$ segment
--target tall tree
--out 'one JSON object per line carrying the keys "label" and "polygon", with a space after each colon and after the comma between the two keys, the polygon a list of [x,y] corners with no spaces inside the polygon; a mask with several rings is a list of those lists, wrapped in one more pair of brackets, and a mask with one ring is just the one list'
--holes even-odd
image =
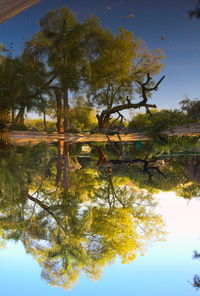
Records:
{"label": "tall tree", "polygon": [[28,62],[24,57],[14,58],[9,56],[3,59],[2,63],[0,65],[0,104],[1,110],[7,109],[11,111],[11,122],[17,124],[23,124],[25,111],[29,111],[37,106],[38,102],[41,101],[41,94],[46,92],[46,81],[48,77],[43,64],[38,62],[32,63]]}
{"label": "tall tree", "polygon": [[[97,115],[100,129],[108,127],[111,119],[112,115],[116,114],[120,117],[123,117],[120,112],[127,109],[145,107],[148,113],[150,108],[156,108],[156,106],[152,104],[148,104],[148,97],[152,91],[157,90],[159,85],[164,77],[155,84],[152,83],[152,75],[159,73],[162,66],[161,61],[163,57],[162,52],[158,50],[151,52],[145,47],[141,40],[135,40],[135,39],[132,33],[122,28],[121,27],[116,35],[109,31],[105,31],[102,39],[98,44],[96,51],[96,55],[93,55],[90,62],[91,68],[91,74],[88,80],[89,87],[88,90],[88,95],[93,103],[100,108],[100,114]],[[133,102],[133,101],[137,95],[142,96],[141,100]]]}
{"label": "tall tree", "polygon": [[[25,55],[33,56],[44,62],[48,68],[53,78],[54,83],[52,88],[55,94],[57,113],[57,125],[60,132],[63,128],[66,133],[69,129],[69,91],[78,91],[80,87],[84,74],[88,68],[88,63],[86,59],[84,42],[85,44],[85,33],[89,34],[88,29],[91,25],[92,22],[95,27],[97,24],[94,18],[82,25],[78,22],[74,14],[66,6],[64,8],[48,12],[45,17],[41,19],[40,24],[41,29],[38,33],[34,35],[31,41],[27,42],[25,51]],[[62,115],[64,119],[64,126],[62,129]]]}

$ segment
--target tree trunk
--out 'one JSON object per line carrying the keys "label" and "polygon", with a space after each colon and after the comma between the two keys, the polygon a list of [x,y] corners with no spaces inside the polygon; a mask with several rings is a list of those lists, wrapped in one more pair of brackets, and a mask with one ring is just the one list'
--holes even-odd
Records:
{"label": "tree trunk", "polygon": [[13,105],[11,108],[11,123],[14,124],[15,120],[15,110]]}
{"label": "tree trunk", "polygon": [[64,142],[61,140],[58,141],[57,152],[57,167],[56,182],[56,186],[58,186],[61,181],[62,175],[63,159],[63,150]]}
{"label": "tree trunk", "polygon": [[99,159],[98,160],[97,165],[103,165],[108,163],[109,162],[106,155],[105,154],[102,148],[100,147],[96,147],[96,149],[99,155]]}
{"label": "tree trunk", "polygon": [[17,124],[24,124],[24,115],[25,109],[23,106],[18,112],[18,113],[15,118],[14,123]]}
{"label": "tree trunk", "polygon": [[20,114],[19,124],[22,125],[24,125],[24,119],[25,121],[24,117],[24,113],[25,113],[23,109]]}
{"label": "tree trunk", "polygon": [[54,88],[54,92],[56,100],[56,107],[57,123],[57,129],[59,133],[63,132],[64,131],[62,119],[63,110],[62,105],[61,92],[59,88]]}
{"label": "tree trunk", "polygon": [[107,114],[104,116],[103,117],[101,113],[100,117],[97,113],[97,117],[96,115],[98,122],[98,126],[99,130],[103,130],[109,127],[110,119],[110,115],[107,115]]}
{"label": "tree trunk", "polygon": [[64,93],[64,99],[63,97],[64,102],[63,107],[64,105],[64,132],[67,133],[69,132],[69,101],[68,94],[68,90],[65,90]]}
{"label": "tree trunk", "polygon": [[[64,142],[63,140],[59,140],[58,142],[57,163],[56,185],[56,186],[60,186],[58,185],[61,184],[63,185],[63,189],[65,193],[69,190],[69,181],[70,167],[69,150],[70,146],[69,142]],[[62,174],[63,172],[63,176]]]}
{"label": "tree trunk", "polygon": [[69,142],[65,142],[64,145],[64,178],[63,182],[64,188],[64,192],[67,192],[69,189],[69,172],[70,174],[69,167],[70,162],[69,155],[69,149],[70,145]]}
{"label": "tree trunk", "polygon": [[46,111],[44,107],[43,116],[43,120],[44,130],[47,131],[46,117],[46,112],[44,111]]}

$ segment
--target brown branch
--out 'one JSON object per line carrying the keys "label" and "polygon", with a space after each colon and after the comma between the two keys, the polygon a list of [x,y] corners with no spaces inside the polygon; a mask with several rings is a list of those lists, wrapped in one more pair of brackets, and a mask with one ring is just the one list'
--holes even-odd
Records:
{"label": "brown branch", "polygon": [[110,124],[109,128],[111,128],[114,124],[120,117],[120,115],[118,115],[118,117]]}
{"label": "brown branch", "polygon": [[152,118],[152,114],[149,108],[150,107],[145,107],[146,109],[146,113],[150,115]]}
{"label": "brown branch", "polygon": [[143,107],[153,108],[157,108],[158,107],[154,104],[146,104],[146,101],[144,104],[144,100],[143,100],[139,102],[134,104],[133,103],[129,103],[116,106],[110,109],[103,110],[100,115],[97,116],[100,118],[101,118],[106,115],[107,115],[107,116],[124,110],[129,109],[135,109]]}
{"label": "brown branch", "polygon": [[111,146],[115,152],[119,155],[120,155],[120,151],[115,147],[113,143],[110,139],[108,135],[106,133],[106,136],[108,140],[111,145]]}
{"label": "brown branch", "polygon": [[153,79],[150,77],[150,73],[147,73],[147,79],[145,83],[143,83],[143,86],[146,86],[150,81],[151,80]]}
{"label": "brown branch", "polygon": [[32,196],[28,194],[27,196],[27,200],[28,199],[32,201],[36,204],[38,205],[51,216],[52,216],[62,230],[65,232],[65,230],[63,226],[59,224],[61,223],[60,222],[53,212],[49,209],[51,208],[49,207],[41,201],[39,199],[35,198]]}
{"label": "brown branch", "polygon": [[155,166],[156,167],[149,167],[146,169],[151,170],[155,170],[160,174],[166,179],[167,178],[163,172],[161,171],[160,171],[159,167]]}
{"label": "brown branch", "polygon": [[165,77],[164,75],[157,83],[156,83],[154,87],[148,88],[147,86],[150,81],[153,78],[151,78],[149,73],[147,73],[147,78],[145,82],[143,83],[140,81],[136,80],[136,81],[141,87],[142,96],[142,100],[137,103],[132,103],[127,96],[126,99],[127,103],[112,107],[110,107],[102,111],[100,115],[97,115],[98,122],[100,128],[104,128],[108,126],[111,114],[117,113],[120,114],[120,110],[121,111],[129,109],[137,109],[142,107],[146,108],[147,113],[151,115],[150,108],[157,108],[155,104],[147,104],[148,98],[148,92],[155,91],[157,91],[159,86]]}
{"label": "brown branch", "polygon": [[165,77],[165,74],[157,83],[154,87],[150,88],[146,88],[147,91],[157,91],[158,89],[158,87],[161,83]]}

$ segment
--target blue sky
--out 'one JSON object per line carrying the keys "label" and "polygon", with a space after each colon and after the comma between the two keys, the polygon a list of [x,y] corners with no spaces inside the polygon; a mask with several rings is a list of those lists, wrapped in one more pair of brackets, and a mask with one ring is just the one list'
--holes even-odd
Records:
{"label": "blue sky", "polygon": [[[95,13],[100,18],[104,27],[110,27],[115,33],[120,25],[133,32],[136,38],[141,37],[150,49],[163,49],[166,57],[164,61],[165,66],[160,75],[166,74],[166,77],[161,86],[159,92],[154,95],[152,101],[156,103],[159,108],[171,108],[178,107],[178,102],[187,94],[190,98],[199,97],[200,66],[200,20],[192,19],[188,18],[188,10],[193,9],[196,4],[196,0],[177,0],[173,1],[157,0],[98,0],[94,1],[90,0],[43,0],[39,4],[32,7],[1,25],[0,36],[0,41],[6,44],[7,47],[13,46],[17,55],[21,52],[25,40],[31,38],[32,34],[39,30],[38,21],[48,10],[61,7],[66,4],[77,14],[79,21]],[[134,14],[134,18],[126,18],[129,14]],[[159,38],[164,36],[165,40]],[[112,9],[105,9],[108,7]]]}
{"label": "blue sky", "polygon": [[79,280],[79,284],[69,291],[65,291],[60,288],[53,288],[47,285],[45,281],[41,280],[40,275],[41,269],[31,256],[25,254],[22,246],[13,244],[9,244],[6,249],[0,251],[0,265],[1,295],[16,296],[42,296],[46,295],[51,296],[62,296],[66,295],[73,296],[100,296],[104,295],[115,296],[128,295],[147,296],[175,296],[179,295],[184,296],[192,296],[198,294],[188,281],[191,280],[194,274],[200,274],[200,262],[192,259],[193,250],[200,248],[200,237],[199,228],[200,220],[199,216],[200,208],[200,202],[194,199],[189,204],[186,200],[176,197],[174,193],[160,193],[157,197],[159,201],[159,206],[157,211],[162,214],[166,222],[166,228],[169,233],[165,242],[158,242],[153,244],[145,254],[144,256],[139,256],[133,263],[126,265],[122,265],[118,262],[111,266],[105,268],[102,278],[96,282],[88,279],[84,276]]}

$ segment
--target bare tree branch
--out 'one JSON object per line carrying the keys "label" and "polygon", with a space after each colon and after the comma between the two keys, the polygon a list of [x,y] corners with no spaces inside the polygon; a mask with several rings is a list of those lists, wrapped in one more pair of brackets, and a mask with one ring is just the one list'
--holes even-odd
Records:
{"label": "bare tree branch", "polygon": [[[121,114],[120,110],[121,111],[129,109],[137,109],[142,107],[146,108],[147,113],[151,115],[150,108],[157,108],[155,104],[149,104],[147,103],[148,99],[148,93],[152,91],[157,91],[159,86],[165,77],[164,75],[153,87],[147,87],[152,78],[151,78],[149,73],[147,73],[147,77],[146,81],[142,83],[142,82],[137,80],[135,81],[139,84],[141,88],[142,98],[138,103],[132,103],[128,96],[126,98],[126,103],[112,107],[110,105],[107,109],[103,110],[102,109],[101,115],[97,114],[98,124],[99,122],[99,128],[101,129],[105,128],[109,126],[109,122],[112,114],[118,113],[118,115]],[[120,116],[120,117],[118,116],[118,120],[121,117],[121,119],[122,119],[121,115]]]}

